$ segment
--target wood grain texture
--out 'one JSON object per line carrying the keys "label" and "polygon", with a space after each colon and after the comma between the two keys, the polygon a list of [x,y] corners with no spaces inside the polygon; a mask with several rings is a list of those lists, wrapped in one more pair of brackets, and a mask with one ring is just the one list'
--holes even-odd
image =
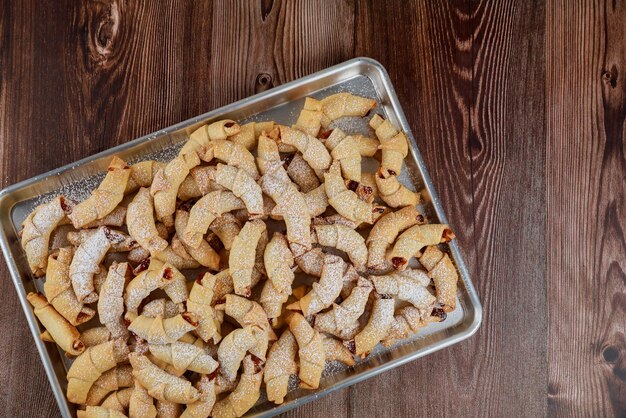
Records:
{"label": "wood grain texture", "polygon": [[[626,412],[626,241],[624,132],[626,115],[626,4],[625,0],[583,1],[575,7],[565,0],[532,1],[438,0],[262,1],[133,1],[113,0],[45,2],[0,0],[0,187],[8,185],[231,102],[357,56],[375,57],[387,68],[477,286],[486,313],[480,331],[469,340],[289,412],[285,416],[624,416]],[[0,414],[4,416],[59,416],[7,270],[2,262],[0,320]]]}
{"label": "wood grain texture", "polygon": [[548,260],[548,276],[553,284],[549,289],[549,412],[556,416],[624,416],[626,412],[626,238],[626,161],[624,151],[624,137],[626,109],[626,1],[586,2],[578,10],[565,7],[566,2],[552,1],[547,13],[548,49],[554,51],[547,59],[547,157],[550,162],[547,180],[547,208],[549,221],[547,230]]}

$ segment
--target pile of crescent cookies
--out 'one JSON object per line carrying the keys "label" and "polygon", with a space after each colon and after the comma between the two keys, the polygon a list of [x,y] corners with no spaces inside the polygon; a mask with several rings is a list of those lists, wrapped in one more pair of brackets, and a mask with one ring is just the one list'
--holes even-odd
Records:
{"label": "pile of crescent cookies", "polygon": [[[241,125],[230,119],[204,125],[192,132],[176,158],[168,162],[144,161],[131,165],[114,156],[102,183],[80,204],[60,195],[34,209],[22,224],[21,243],[34,276],[45,280],[43,293],[29,293],[28,298],[44,330],[41,339],[58,345],[73,361],[67,373],[67,399],[77,405],[78,417],[240,417],[256,404],[264,388],[268,400],[280,405],[296,380],[302,388],[317,389],[327,362],[338,361],[353,367],[357,358],[365,358],[379,343],[386,347],[411,336],[432,322],[441,322],[456,306],[458,273],[450,258],[439,245],[455,238],[448,225],[429,223],[417,207],[421,197],[398,180],[410,147],[405,134],[378,114],[369,115],[376,106],[375,100],[340,92],[320,100],[309,98],[292,128],[269,121]],[[333,127],[333,121],[346,117],[368,118],[372,136],[352,134]],[[365,159],[375,160],[379,168],[373,174],[363,169]]]}

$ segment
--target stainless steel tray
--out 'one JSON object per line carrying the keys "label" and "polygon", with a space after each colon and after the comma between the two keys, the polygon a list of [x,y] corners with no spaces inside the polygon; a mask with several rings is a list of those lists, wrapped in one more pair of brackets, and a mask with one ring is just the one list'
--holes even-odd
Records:
{"label": "stainless steel tray", "polygon": [[[44,344],[39,337],[41,329],[26,299],[26,294],[36,288],[42,290],[42,280],[33,280],[17,235],[21,223],[35,206],[61,193],[75,200],[85,199],[103,176],[110,157],[115,154],[130,162],[148,159],[166,160],[173,157],[189,133],[205,122],[228,117],[243,122],[255,120],[272,120],[285,124],[294,124],[306,96],[322,97],[342,90],[376,99],[380,105],[376,110],[406,132],[411,144],[411,151],[400,179],[408,186],[420,190],[427,200],[421,207],[432,222],[448,223],[427,171],[387,73],[380,63],[368,58],[357,58],[204,114],[186,121],[6,188],[0,192],[0,243],[26,317],[62,415],[68,417],[73,416],[74,408],[65,398],[67,362],[54,344]],[[460,274],[457,308],[444,322],[430,325],[416,336],[387,349],[380,349],[350,369],[331,364],[327,368],[318,390],[310,391],[297,389],[289,393],[284,404],[277,406],[262,400],[248,413],[252,416],[267,417],[278,414],[458,342],[470,337],[479,328],[482,318],[482,309],[455,240],[447,246]],[[367,132],[367,120],[346,117],[335,124],[348,132]]]}

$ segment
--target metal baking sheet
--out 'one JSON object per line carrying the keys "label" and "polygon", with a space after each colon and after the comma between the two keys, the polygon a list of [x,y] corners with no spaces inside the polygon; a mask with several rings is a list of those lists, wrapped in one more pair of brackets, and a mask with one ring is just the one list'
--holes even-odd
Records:
{"label": "metal baking sheet", "polygon": [[[271,120],[288,125],[295,122],[306,96],[321,98],[336,92],[344,91],[376,99],[379,105],[376,110],[407,133],[410,143],[410,152],[400,178],[403,183],[414,190],[420,190],[427,201],[420,206],[431,222],[448,223],[387,73],[380,63],[368,58],[356,58],[338,65],[196,117],[6,188],[0,192],[0,243],[13,281],[60,410],[64,417],[74,416],[75,407],[65,399],[67,361],[55,345],[43,343],[39,337],[41,329],[26,299],[27,292],[42,288],[42,280],[33,280],[17,235],[22,222],[35,206],[61,193],[74,200],[84,200],[103,177],[111,155],[117,155],[131,163],[148,159],[167,160],[173,157],[191,132],[203,123],[224,118],[231,118],[243,123],[255,120]],[[288,394],[283,405],[277,406],[262,399],[247,414],[251,416],[268,417],[281,413],[378,374],[466,339],[476,332],[482,320],[482,309],[477,295],[455,241],[446,246],[460,274],[457,309],[447,316],[446,321],[429,325],[417,335],[385,350],[379,346],[369,357],[350,368],[330,362],[324,373],[319,389],[312,391],[295,389]],[[345,118],[333,124],[348,132],[368,133],[367,120],[360,118]]]}

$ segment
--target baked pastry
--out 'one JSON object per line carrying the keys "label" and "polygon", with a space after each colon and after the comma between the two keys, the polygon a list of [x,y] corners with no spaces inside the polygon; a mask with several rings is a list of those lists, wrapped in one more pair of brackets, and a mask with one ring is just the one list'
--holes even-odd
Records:
{"label": "baked pastry", "polygon": [[223,140],[240,132],[242,127],[233,120],[225,119],[214,122],[209,125],[203,125],[198,128],[189,136],[189,140],[185,143],[183,147],[179,152],[179,156],[183,157],[187,160],[194,161],[198,158],[208,162],[212,160],[214,156],[213,148],[214,144],[213,141],[219,140]]}
{"label": "baked pastry", "polygon": [[179,339],[186,333],[195,329],[197,325],[192,314],[184,313],[171,318],[164,319],[159,316],[153,318],[143,315],[136,317],[128,327],[127,329],[150,344],[170,344],[175,342]]}
{"label": "baked pastry", "polygon": [[363,117],[377,105],[376,100],[358,96],[345,92],[344,92],[331,95],[321,100],[321,110],[326,117],[322,119],[323,126],[326,127],[331,121],[348,116],[354,116]]}
{"label": "baked pastry", "polygon": [[427,287],[430,283],[430,279],[427,275],[425,271],[418,269],[408,269],[403,271],[381,276],[368,276],[373,283],[377,293],[395,297],[400,300],[407,301],[417,308],[426,309],[433,306],[436,298],[428,291]]}
{"label": "baked pastry", "polygon": [[41,294],[32,292],[27,295],[27,299],[34,309],[35,314],[44,327],[47,332],[46,338],[56,343],[69,355],[76,356],[82,353],[85,349],[83,342],[80,339],[80,334],[76,328],[71,324],[50,305],[45,297]]}
{"label": "baked pastry", "polygon": [[[138,247],[138,243],[133,238],[121,231],[110,229],[108,229],[107,234],[108,234],[108,238],[111,243],[109,250],[110,253],[127,252],[132,250]],[[77,247],[89,239],[89,238],[98,233],[98,229],[83,229],[75,232],[71,231],[67,233],[67,240],[71,244]]]}
{"label": "baked pastry", "polygon": [[223,164],[218,164],[214,174],[214,179],[216,183],[227,189],[232,191],[234,195],[243,201],[248,212],[251,217],[259,216],[263,214],[263,201],[261,189],[254,179],[243,169]]}
{"label": "baked pastry", "polygon": [[77,410],[77,418],[126,418],[126,415],[114,409],[106,408],[102,406],[87,406],[85,410]]}
{"label": "baked pastry", "polygon": [[201,245],[203,236],[207,231],[213,220],[219,217],[224,213],[245,207],[244,202],[229,191],[216,191],[207,194],[203,197],[192,207],[190,212],[187,226],[184,232],[180,237],[187,245],[196,248]]}
{"label": "baked pastry", "polygon": [[170,300],[165,298],[157,298],[159,299],[154,299],[144,305],[142,311],[142,315],[153,318],[160,316],[164,318],[164,319],[173,317],[179,314],[181,307]]}
{"label": "baked pastry", "polygon": [[80,338],[86,348],[98,345],[108,341],[112,339],[111,332],[104,326],[97,326],[85,330],[80,333]]}
{"label": "baked pastry", "polygon": [[157,219],[169,226],[174,224],[173,214],[176,210],[176,198],[178,195],[178,189],[189,173],[189,170],[201,163],[197,156],[191,159],[186,156],[178,156],[172,160],[163,168],[157,172],[150,188],[150,193],[154,200],[154,207]]}
{"label": "baked pastry", "polygon": [[127,261],[140,265],[144,260],[148,260],[149,259],[151,255],[149,251],[141,247],[138,247],[128,252],[127,257]]}
{"label": "baked pastry", "polygon": [[128,409],[130,402],[130,398],[132,394],[133,390],[132,388],[126,388],[113,392],[102,402],[101,407],[117,411],[123,413]]}
{"label": "baked pastry", "polygon": [[387,255],[387,259],[391,260],[393,267],[397,270],[402,270],[406,268],[409,259],[417,255],[420,250],[427,246],[448,242],[456,236],[454,234],[447,225],[441,224],[426,224],[424,225],[416,225],[403,232],[397,239],[392,249]]}
{"label": "baked pastry", "polygon": [[183,147],[178,154],[191,162],[195,162],[197,157],[204,161],[209,162],[215,158],[235,167],[244,169],[254,180],[258,179],[258,172],[252,155],[245,146],[239,143],[227,140],[227,137],[234,135],[240,132],[240,126],[231,120],[227,120],[214,123],[208,126],[203,126],[198,129],[191,135],[189,140]]}
{"label": "baked pastry", "polygon": [[213,287],[213,296],[211,300],[211,304],[214,305],[219,302],[220,303],[224,303],[226,295],[233,292],[234,288],[232,280],[229,269],[226,269],[214,275],[215,279],[215,283]]}
{"label": "baked pastry", "polygon": [[392,175],[390,169],[385,169],[380,167],[375,177],[377,191],[380,198],[388,205],[394,208],[408,206],[412,207],[418,204],[420,200],[420,194],[410,190],[405,186],[399,182],[396,175]]}
{"label": "baked pastry", "polygon": [[359,330],[359,324],[358,319],[363,315],[369,295],[373,288],[372,283],[365,278],[359,277],[356,286],[353,287],[348,297],[340,304],[334,304],[332,309],[324,313],[316,314],[314,322],[314,328],[321,332],[326,332],[344,340],[348,340],[353,338]]}
{"label": "baked pastry", "polygon": [[320,334],[310,326],[304,317],[298,313],[294,313],[289,320],[289,328],[298,343],[299,369],[300,386],[304,388],[314,389],[318,388],[322,372],[325,366],[326,357]]}
{"label": "baked pastry", "polygon": [[400,232],[414,225],[425,223],[425,219],[415,207],[409,206],[382,216],[374,225],[366,241],[368,248],[368,258],[367,267],[380,271],[390,270],[392,266],[391,262],[385,256],[388,247],[393,243]]}
{"label": "baked pastry", "polygon": [[273,199],[277,204],[277,210],[282,216],[286,226],[287,238],[294,256],[298,257],[312,248],[310,233],[310,215],[306,210],[306,202],[303,196],[297,189],[282,166],[276,142],[271,138],[261,135],[259,139],[258,158],[260,168],[263,175],[260,180],[262,191]]}
{"label": "baked pastry", "polygon": [[370,120],[369,124],[375,131],[376,135],[380,142],[380,147],[382,154],[381,167],[392,175],[400,175],[404,159],[408,153],[408,142],[404,133],[400,131],[387,120],[383,119],[380,115],[374,115]]}
{"label": "baked pastry", "polygon": [[279,339],[272,345],[267,356],[264,379],[266,388],[267,399],[277,404],[281,404],[288,391],[288,385],[291,375],[297,374],[297,369],[296,356],[298,352],[298,345],[295,338],[289,329],[285,329]]}
{"label": "baked pastry", "polygon": [[237,371],[248,350],[252,349],[257,343],[257,336],[260,334],[266,335],[266,331],[256,326],[245,326],[247,327],[236,329],[224,337],[218,349],[218,361],[220,365],[219,374],[223,376],[227,381],[232,382],[237,378]]}
{"label": "baked pastry", "polygon": [[73,249],[70,247],[65,247],[50,255],[48,259],[46,274],[46,280],[44,284],[44,291],[50,303],[58,313],[62,315],[71,325],[77,326],[90,320],[96,313],[93,309],[80,302],[76,296],[72,287],[69,272],[70,265],[73,255]]}
{"label": "baked pastry", "polygon": [[217,396],[215,387],[216,381],[216,374],[215,373],[208,375],[201,375],[195,386],[200,394],[199,399],[196,401],[187,405],[180,418],[204,418],[210,416],[211,412],[216,401]]}
{"label": "baked pastry", "polygon": [[255,220],[246,223],[234,241],[233,241],[229,257],[229,269],[233,282],[235,294],[249,296],[252,286],[252,277],[255,264],[257,247],[263,235],[265,235],[265,242],[267,242],[266,224],[260,220]]}
{"label": "baked pastry", "polygon": [[382,341],[383,346],[388,347],[394,344],[397,339],[405,339],[415,334],[432,322],[440,322],[446,319],[446,313],[440,308],[434,308],[420,309],[413,306],[404,306],[394,315],[394,319],[388,333]]}
{"label": "baked pastry", "polygon": [[189,170],[189,174],[181,184],[178,190],[178,199],[185,201],[204,196],[210,192],[224,189],[221,185],[217,184],[213,179],[216,168],[215,166],[198,166]]}
{"label": "baked pastry", "polygon": [[325,182],[325,190],[328,197],[329,204],[340,214],[348,219],[359,222],[372,223],[372,205],[358,198],[357,194],[347,188],[341,176],[339,162],[334,162],[331,166],[328,172],[324,174]]}
{"label": "baked pastry", "polygon": [[263,377],[263,363],[252,355],[247,355],[243,361],[243,372],[235,389],[225,398],[215,403],[211,414],[215,418],[231,418],[243,416],[256,402],[260,396],[260,389]]}
{"label": "baked pastry", "polygon": [[119,263],[114,262],[109,268],[107,276],[99,294],[98,309],[100,322],[108,328],[113,338],[126,337],[128,332],[126,325],[123,318],[124,310],[124,304],[123,293],[126,286],[132,276],[132,271],[128,263]]}
{"label": "baked pastry", "polygon": [[315,137],[298,130],[285,126],[279,125],[280,133],[280,141],[295,148],[301,153],[303,158],[313,170],[327,170],[333,160],[324,145]]}
{"label": "baked pastry", "polygon": [[152,183],[155,175],[158,170],[165,167],[166,163],[150,160],[139,162],[130,166],[130,174],[124,194],[127,195],[137,191],[141,187],[149,187]]}
{"label": "baked pastry", "polygon": [[107,175],[97,188],[91,194],[89,198],[74,206],[68,217],[72,222],[75,228],[80,228],[92,221],[103,218],[114,210],[123,199],[128,180],[131,173],[131,169],[124,161],[117,157],[113,157],[108,167]]}
{"label": "baked pastry", "polygon": [[314,170],[305,160],[300,153],[295,153],[295,154],[289,163],[287,169],[287,173],[291,179],[300,189],[301,193],[308,193],[312,190],[320,186],[320,182]]}
{"label": "baked pastry", "polygon": [[112,212],[105,216],[101,219],[97,219],[88,223],[83,226],[85,228],[98,228],[102,226],[110,226],[119,227],[124,225],[125,219],[127,212],[127,208],[123,206],[117,206]]}
{"label": "baked pastry", "polygon": [[199,398],[199,392],[192,386],[190,382],[180,377],[175,376],[162,370],[151,362],[146,356],[135,353],[131,353],[128,357],[133,368],[133,375],[147,391],[149,395],[159,400],[185,404],[192,403]]}
{"label": "baked pastry", "polygon": [[215,219],[209,227],[209,230],[216,235],[225,250],[230,250],[235,237],[240,233],[242,226],[240,221],[231,213],[225,213],[220,217]]}
{"label": "baked pastry", "polygon": [[344,273],[342,280],[343,282],[340,297],[343,300],[347,299],[352,291],[353,288],[357,285],[358,281],[361,277],[354,267],[349,264]]}
{"label": "baked pastry", "polygon": [[299,269],[306,274],[317,277],[321,276],[324,263],[324,256],[323,252],[321,248],[314,248],[298,256],[294,259]]}
{"label": "baked pastry", "polygon": [[250,122],[241,126],[240,132],[230,137],[229,140],[235,143],[245,146],[247,150],[252,150],[256,148],[258,138],[263,131],[270,132],[274,127],[274,121],[264,121],[262,122]]}
{"label": "baked pastry", "polygon": [[169,243],[160,236],[156,227],[154,216],[154,204],[149,189],[141,187],[138,191],[130,204],[129,204],[126,216],[126,221],[129,233],[138,243],[143,248],[152,253],[165,250]]}
{"label": "baked pastry", "polygon": [[[195,260],[201,265],[215,271],[219,271],[220,258],[219,254],[214,250],[206,240],[201,239],[199,245],[195,247],[186,243],[181,237],[183,237],[189,221],[189,213],[184,210],[177,210],[175,220],[176,237],[180,240],[184,250],[191,258]],[[174,239],[172,242],[172,247],[174,250]]]}
{"label": "baked pastry", "polygon": [[[318,136],[322,123],[321,124],[322,118],[327,118],[322,111],[322,105],[320,101],[310,97],[306,97],[305,100],[304,105],[294,126],[293,127],[312,136]],[[325,122],[325,124],[330,122]]]}
{"label": "baked pastry", "polygon": [[133,387],[132,367],[129,365],[120,365],[105,372],[94,382],[89,391],[87,397],[86,404],[94,406],[96,405],[100,405],[103,399],[113,392],[125,388]]}
{"label": "baked pastry", "polygon": [[168,245],[165,250],[156,252],[152,255],[153,259],[157,260],[170,265],[179,270],[192,269],[200,268],[200,264],[196,260],[191,257],[182,257],[176,253],[171,245]]}
{"label": "baked pastry", "polygon": [[140,304],[146,298],[155,290],[160,288],[164,288],[172,283],[173,275],[175,270],[167,265],[157,260],[153,259],[149,261],[147,269],[141,272],[127,284],[124,299],[126,308],[125,319],[131,321],[137,317]]}
{"label": "baked pastry", "polygon": [[315,237],[318,244],[327,247],[333,247],[346,253],[357,270],[364,270],[368,256],[368,251],[363,237],[355,230],[340,224],[334,224],[330,225],[315,225],[313,228],[315,232]]}
{"label": "baked pastry", "polygon": [[129,402],[129,418],[156,418],[157,414],[156,408],[154,405],[154,399],[150,396],[146,390],[137,379],[134,379],[133,392],[131,395]]}
{"label": "baked pastry", "polygon": [[331,337],[326,336],[322,335],[322,343],[326,357],[326,362],[337,361],[341,362],[348,366],[354,366],[356,363],[352,354],[350,350],[340,341]]}
{"label": "baked pastry", "polygon": [[353,341],[349,342],[349,346],[354,347],[354,353],[364,359],[371,351],[388,333],[394,318],[394,311],[395,303],[393,298],[375,294],[376,296],[370,316],[366,326],[355,336]]}
{"label": "baked pastry", "polygon": [[[360,135],[359,138],[359,150],[362,157],[376,157],[376,153],[380,148],[380,143],[379,139],[367,137]],[[365,173],[368,174],[372,177],[372,173]],[[364,182],[363,177],[361,182]]]}
{"label": "baked pastry", "polygon": [[292,269],[294,265],[294,259],[285,237],[279,233],[274,233],[273,237],[266,246],[264,254],[264,263],[268,279],[265,283],[260,298],[260,302],[265,311],[265,315],[270,319],[276,318],[280,316],[283,304],[286,302],[291,293],[294,276]]}
{"label": "baked pastry", "polygon": [[313,283],[311,291],[304,296],[296,303],[289,306],[290,309],[298,309],[302,311],[305,316],[312,315],[330,306],[340,294],[343,283],[343,274],[345,270],[345,263],[340,257],[330,254],[326,254],[324,258],[324,264],[319,282]]}
{"label": "baked pastry", "polygon": [[204,342],[211,340],[217,344],[221,339],[220,329],[221,321],[217,312],[213,308],[212,300],[216,283],[216,276],[206,272],[202,277],[198,279],[193,283],[186,306],[188,311],[195,316],[197,324],[195,332]]}
{"label": "baked pastry", "polygon": [[[325,146],[329,150],[334,161],[340,161],[341,169],[343,175],[347,180],[351,180],[357,182],[361,182],[361,155],[360,142],[361,135],[347,135],[340,129],[333,129],[332,133],[324,141]],[[365,154],[370,154],[367,150]]]}
{"label": "baked pastry", "polygon": [[329,203],[324,184],[323,184],[318,187],[303,195],[305,202],[306,206],[311,217],[318,216],[322,214],[328,209]]}
{"label": "baked pastry", "polygon": [[433,281],[435,287],[437,300],[445,312],[452,312],[456,307],[456,298],[458,278],[458,274],[448,254],[445,254],[435,246],[428,246],[419,259],[421,264],[428,270],[428,275]]}
{"label": "baked pastry", "polygon": [[228,294],[225,299],[224,310],[225,314],[237,321],[242,327],[253,326],[262,329],[266,333],[256,333],[255,336],[257,342],[254,347],[247,350],[256,357],[264,361],[268,346],[268,341],[272,340],[276,340],[276,336],[269,323],[265,312],[262,307],[258,303],[236,295]]}
{"label": "baked pastry", "polygon": [[123,339],[116,339],[94,346],[89,347],[80,355],[75,360],[68,371],[67,376],[68,381],[67,390],[67,397],[70,402],[84,404],[87,400],[87,396],[95,381],[105,372],[115,367],[119,364],[126,361],[129,355],[129,350]]}
{"label": "baked pastry", "polygon": [[156,399],[156,403],[157,417],[162,418],[179,418],[183,411],[183,406],[176,402]]}
{"label": "baked pastry", "polygon": [[98,294],[95,291],[93,280],[94,275],[100,271],[100,266],[111,245],[109,237],[109,229],[106,227],[101,227],[98,231],[81,244],[76,250],[70,266],[69,273],[73,288],[78,300],[87,303],[95,302],[98,298]]}
{"label": "baked pastry", "polygon": [[184,342],[176,341],[169,344],[150,344],[149,349],[151,354],[158,359],[174,366],[174,368],[183,372],[187,370],[203,374],[209,374],[214,372],[218,368],[218,363],[200,347]]}
{"label": "baked pastry", "polygon": [[219,139],[211,142],[209,150],[212,151],[214,158],[226,162],[228,165],[242,169],[248,173],[254,180],[258,180],[259,174],[254,160],[254,156],[243,145],[229,141]]}

